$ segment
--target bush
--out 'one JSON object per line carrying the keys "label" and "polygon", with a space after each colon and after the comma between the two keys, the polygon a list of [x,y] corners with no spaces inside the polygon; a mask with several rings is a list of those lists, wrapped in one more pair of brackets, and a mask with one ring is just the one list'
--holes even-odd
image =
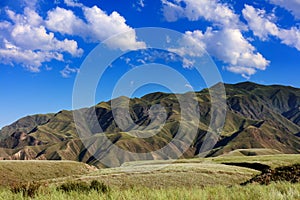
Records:
{"label": "bush", "polygon": [[273,170],[270,169],[262,172],[260,175],[258,175],[246,182],[241,184],[242,185],[246,185],[250,183],[258,183],[262,185],[268,185],[272,182],[284,181],[294,183],[299,183],[300,181],[300,164],[294,164],[296,165],[289,166],[285,166],[276,168]]}
{"label": "bush", "polygon": [[88,192],[92,190],[94,190],[101,193],[106,193],[110,191],[110,190],[109,186],[108,186],[103,183],[96,180],[93,180],[90,184],[90,185],[85,182],[68,182],[63,184],[56,189],[61,190],[65,192],[77,191],[82,192]]}
{"label": "bush", "polygon": [[39,191],[39,189],[41,186],[41,184],[39,183],[34,182],[30,183],[30,182],[28,183],[18,183],[11,185],[10,190],[14,193],[22,193],[24,197],[28,197],[32,198],[36,196]]}
{"label": "bush", "polygon": [[90,190],[90,186],[87,183],[83,182],[69,182],[62,184],[58,189],[63,191],[66,192],[77,191],[82,192],[86,192]]}
{"label": "bush", "polygon": [[90,189],[91,189],[95,190],[99,192],[105,193],[109,192],[110,188],[105,184],[96,180],[94,180],[91,182]]}

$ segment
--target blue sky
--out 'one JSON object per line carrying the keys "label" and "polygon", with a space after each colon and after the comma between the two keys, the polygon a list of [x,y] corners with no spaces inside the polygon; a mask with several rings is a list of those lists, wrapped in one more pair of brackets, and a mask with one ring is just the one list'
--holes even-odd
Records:
{"label": "blue sky", "polygon": [[[126,31],[131,31],[131,36],[125,39],[120,38],[114,41],[114,48],[133,50],[143,47],[143,41],[139,41],[135,34],[135,29],[143,27],[161,27],[178,31],[195,43],[193,52],[202,51],[198,48],[205,49],[215,62],[225,83],[234,83],[248,80],[264,84],[281,84],[300,87],[299,77],[300,71],[299,61],[300,55],[300,4],[298,0],[283,1],[279,0],[238,1],[230,0],[132,0],[125,1],[117,0],[92,0],[88,1],[58,0],[1,0],[0,5],[0,85],[1,103],[0,128],[11,123],[19,118],[30,114],[56,112],[63,109],[71,109],[73,86],[76,77],[85,58],[99,43],[116,34]],[[118,67],[112,69],[103,79],[108,84],[97,90],[95,102],[110,99],[113,86],[119,77],[137,63],[143,64],[143,59],[141,51],[127,58],[123,56],[113,64]],[[185,89],[193,88],[198,91],[205,86],[199,77],[193,74],[193,66],[185,67],[183,63],[173,61],[172,66],[190,78],[191,85]],[[159,90],[168,91],[165,87],[157,85],[148,85],[136,91],[136,96]],[[176,52],[182,56],[189,54],[188,48]]]}

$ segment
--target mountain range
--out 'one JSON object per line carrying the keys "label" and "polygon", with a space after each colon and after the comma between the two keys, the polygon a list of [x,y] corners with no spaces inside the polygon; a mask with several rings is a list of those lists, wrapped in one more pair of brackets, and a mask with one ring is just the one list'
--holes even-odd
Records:
{"label": "mountain range", "polygon": [[[109,166],[119,166],[128,161],[143,159],[169,159],[168,155],[155,153],[155,151],[167,145],[176,135],[179,129],[181,108],[177,98],[185,94],[171,94],[156,92],[137,98],[128,99],[130,119],[140,128],[134,130],[141,134],[154,133],[158,127],[142,128],[151,125],[151,117],[149,113],[151,106],[158,104],[164,107],[166,120],[159,131],[151,137],[143,138],[133,137],[130,131],[122,130],[114,119],[111,101],[100,103],[90,108],[82,108],[85,113],[95,111],[98,122],[104,133],[94,132],[91,137],[80,138],[77,133],[72,111],[63,110],[57,113],[49,114],[39,114],[25,117],[5,127],[0,130],[0,159],[5,160],[71,160],[83,162],[100,167],[104,165],[96,158],[103,153],[110,150],[110,146],[104,146],[94,152],[89,151],[86,144],[94,143],[106,136],[113,144],[126,151],[137,153],[154,152],[144,157],[124,157],[116,152],[109,159]],[[246,156],[270,154],[300,154],[300,89],[287,86],[275,85],[267,86],[249,82],[234,84],[225,84],[227,110],[224,128],[218,137],[213,149],[207,152],[206,156],[242,155]],[[196,100],[199,104],[200,116],[197,135],[181,157],[190,158],[200,155],[204,139],[208,131],[212,113],[209,89],[205,89],[196,93]],[[177,146],[170,148],[175,152],[179,150]],[[128,97],[119,97],[113,101],[117,101]]]}

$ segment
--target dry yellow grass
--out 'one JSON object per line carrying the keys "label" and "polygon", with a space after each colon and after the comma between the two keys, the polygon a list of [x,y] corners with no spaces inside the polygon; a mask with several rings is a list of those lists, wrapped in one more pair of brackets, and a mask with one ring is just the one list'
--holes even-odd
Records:
{"label": "dry yellow grass", "polygon": [[92,171],[96,170],[96,168],[90,166],[83,163],[76,162],[70,161],[0,161],[0,186],[5,186],[16,183],[22,182],[26,182],[39,181],[63,177],[78,175],[86,174]]}

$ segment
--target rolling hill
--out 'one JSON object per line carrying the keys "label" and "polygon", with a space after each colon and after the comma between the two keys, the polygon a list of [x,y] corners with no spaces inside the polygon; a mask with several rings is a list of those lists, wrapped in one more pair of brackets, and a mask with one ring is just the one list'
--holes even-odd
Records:
{"label": "rolling hill", "polygon": [[[156,160],[173,158],[166,154],[154,152],[165,146],[174,139],[179,129],[181,108],[177,98],[187,94],[169,94],[158,92],[138,98],[129,99],[125,97],[121,97],[108,102],[102,102],[90,108],[82,108],[81,112],[88,114],[95,111],[98,123],[104,132],[100,134],[95,126],[95,119],[88,120],[93,135],[80,139],[77,133],[72,111],[65,110],[52,114],[27,116],[1,129],[0,134],[0,159],[5,160],[70,160],[83,162],[101,167],[103,165],[96,159],[109,150],[114,156],[109,158],[109,166],[119,166],[125,162],[139,160]],[[300,154],[300,89],[278,85],[266,86],[248,82],[236,84],[225,84],[227,109],[225,125],[217,140],[215,147],[206,156],[230,155],[234,154],[243,155],[286,154]],[[205,89],[196,93],[196,99],[199,104],[200,115],[198,132],[192,143],[182,157],[189,158],[201,154],[201,148],[211,120],[211,106],[209,90]],[[137,153],[152,152],[144,156],[123,157],[108,145],[104,144],[93,152],[89,152],[86,147],[88,145],[100,144],[104,137],[108,138],[111,143],[126,151]],[[165,108],[162,116],[156,115],[157,122],[152,120],[157,111],[152,110],[150,115],[149,109],[158,103]],[[131,120],[138,126],[125,129],[119,127]],[[114,120],[113,115],[116,110],[123,116],[118,123]],[[129,101],[129,115],[126,115],[126,105],[122,104],[124,99]],[[169,151],[175,154],[181,149],[173,145]],[[133,136],[134,134],[143,135],[150,135],[153,137],[138,138]],[[165,123],[160,127],[160,118],[166,118]],[[112,101],[117,107],[111,108]],[[188,145],[182,142],[179,146]],[[183,126],[189,127],[188,123]]]}

